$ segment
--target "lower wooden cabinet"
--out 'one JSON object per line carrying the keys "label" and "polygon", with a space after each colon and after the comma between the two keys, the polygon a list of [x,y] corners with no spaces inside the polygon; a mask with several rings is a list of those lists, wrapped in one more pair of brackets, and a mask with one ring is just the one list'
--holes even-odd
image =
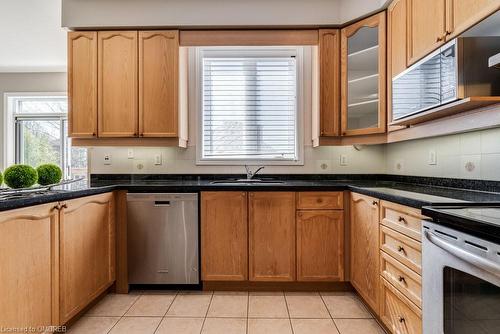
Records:
{"label": "lower wooden cabinet", "polygon": [[371,197],[355,193],[351,193],[350,220],[351,229],[350,233],[351,281],[352,284],[371,308],[377,313],[379,306],[379,246],[379,200]]}
{"label": "lower wooden cabinet", "polygon": [[114,197],[112,193],[108,193],[67,201],[61,205],[60,226],[60,322],[65,323],[69,320],[109,287],[115,281],[115,210]]}
{"label": "lower wooden cabinet", "polygon": [[201,192],[201,252],[202,280],[207,281],[243,281],[248,279],[248,239],[247,216],[247,193],[239,191],[237,192],[222,192]]}
{"label": "lower wooden cabinet", "polygon": [[344,222],[342,210],[302,210],[297,212],[297,281],[342,281],[344,278]]}
{"label": "lower wooden cabinet", "polygon": [[294,281],[296,276],[295,255],[295,192],[249,192],[249,281]]}
{"label": "lower wooden cabinet", "polygon": [[422,334],[422,317],[421,310],[389,283],[383,278],[381,278],[381,304],[379,316],[383,322],[392,333],[399,334]]}
{"label": "lower wooden cabinet", "polygon": [[58,276],[58,211],[55,203],[3,212],[0,212],[0,318],[0,328],[17,328],[47,326],[57,323],[57,290],[54,284]]}

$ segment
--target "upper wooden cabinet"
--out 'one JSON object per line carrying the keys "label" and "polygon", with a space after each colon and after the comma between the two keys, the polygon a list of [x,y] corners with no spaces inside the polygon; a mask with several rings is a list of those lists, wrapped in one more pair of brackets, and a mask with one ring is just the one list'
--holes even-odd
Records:
{"label": "upper wooden cabinet", "polygon": [[434,50],[446,42],[454,38],[469,28],[500,8],[500,0],[407,0],[407,13],[408,27],[407,25],[408,52],[407,56],[409,65],[414,63]]}
{"label": "upper wooden cabinet", "polygon": [[351,282],[352,284],[363,298],[374,311],[378,313],[379,305],[379,206],[380,202],[378,199],[355,193],[351,193],[350,222],[351,228],[350,232]]}
{"label": "upper wooden cabinet", "polygon": [[138,44],[137,35],[137,31],[107,31],[98,33],[98,133],[100,137],[133,137],[138,135],[138,84],[137,75],[138,63],[137,50]]}
{"label": "upper wooden cabinet", "polygon": [[447,15],[446,18],[446,26],[447,40],[452,39],[492,13],[500,9],[500,0],[446,0]]}
{"label": "upper wooden cabinet", "polygon": [[68,102],[69,136],[74,137],[97,137],[97,43],[97,32],[68,32]]}
{"label": "upper wooden cabinet", "polygon": [[[70,32],[68,36],[68,83],[69,105],[69,133],[71,137],[79,138],[102,137],[181,137],[185,140],[186,134],[179,136],[179,105],[182,104],[184,113],[185,97],[180,99],[180,81],[182,81],[183,93],[187,96],[185,73],[180,74],[179,35],[177,30],[169,31],[110,31],[88,32]],[[183,57],[183,67],[186,61]]]}
{"label": "upper wooden cabinet", "polygon": [[58,211],[55,203],[31,207],[0,213],[0,243],[1,247],[0,256],[1,269],[0,280],[0,328],[18,328],[48,326],[58,324],[58,297],[57,282],[59,273],[58,260]]}
{"label": "upper wooden cabinet", "polygon": [[407,0],[394,0],[387,10],[387,63],[389,76],[388,83],[392,82],[392,78],[402,72],[407,68]]}
{"label": "upper wooden cabinet", "polygon": [[376,134],[385,132],[386,126],[386,26],[385,11],[353,24],[341,30],[341,136]]}
{"label": "upper wooden cabinet", "polygon": [[445,26],[446,14],[446,0],[407,0],[407,15],[408,24],[407,28],[408,36],[408,65],[412,64],[432,51],[443,44],[446,38],[446,30]]}
{"label": "upper wooden cabinet", "polygon": [[319,29],[319,44],[320,96],[320,136],[339,136],[340,132],[340,51],[340,31],[336,29]]}
{"label": "upper wooden cabinet", "polygon": [[343,210],[302,210],[297,212],[297,281],[342,281],[344,278],[344,235],[343,214]]}
{"label": "upper wooden cabinet", "polygon": [[225,192],[201,192],[201,265],[202,271],[201,276],[203,281],[243,281],[248,279],[248,255],[247,192]]}
{"label": "upper wooden cabinet", "polygon": [[139,31],[139,135],[145,137],[177,137],[178,133],[178,101],[179,63],[179,36],[178,31]]}
{"label": "upper wooden cabinet", "polygon": [[60,323],[65,323],[77,314],[111,285],[115,279],[115,209],[113,192],[68,201],[61,206],[60,221],[60,249],[59,253],[60,259]]}
{"label": "upper wooden cabinet", "polygon": [[295,262],[295,193],[291,192],[251,192],[249,195],[249,281],[294,281],[296,269]]}

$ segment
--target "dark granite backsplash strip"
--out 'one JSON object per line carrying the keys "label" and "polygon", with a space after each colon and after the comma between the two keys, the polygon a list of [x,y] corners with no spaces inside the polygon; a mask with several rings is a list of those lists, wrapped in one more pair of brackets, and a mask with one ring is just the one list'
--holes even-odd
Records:
{"label": "dark granite backsplash strip", "polygon": [[[415,176],[411,176],[384,174],[259,174],[258,177],[263,178],[271,178],[281,180],[306,180],[357,181],[372,180],[399,183],[405,183],[431,186],[490,192],[500,192],[500,181],[474,180],[466,179],[446,178]],[[246,178],[245,174],[91,174],[91,185],[97,184],[103,181],[129,182],[152,181],[175,180],[191,181],[196,180],[218,180],[223,179]]]}

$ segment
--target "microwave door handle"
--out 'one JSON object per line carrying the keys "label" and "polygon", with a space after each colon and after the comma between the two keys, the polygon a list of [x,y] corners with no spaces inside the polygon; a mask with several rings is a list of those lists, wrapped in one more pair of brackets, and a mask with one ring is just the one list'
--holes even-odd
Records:
{"label": "microwave door handle", "polygon": [[500,278],[500,265],[496,263],[467,251],[450,243],[444,239],[429,231],[424,231],[425,237],[433,244],[457,257],[466,262],[471,264],[492,274]]}

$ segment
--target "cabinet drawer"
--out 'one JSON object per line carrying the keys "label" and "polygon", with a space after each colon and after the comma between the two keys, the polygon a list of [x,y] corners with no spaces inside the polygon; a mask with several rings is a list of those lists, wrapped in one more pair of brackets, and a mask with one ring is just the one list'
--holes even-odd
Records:
{"label": "cabinet drawer", "polygon": [[422,334],[422,317],[421,310],[417,307],[389,283],[385,279],[381,278],[382,282],[382,289],[380,317],[386,326],[390,329],[392,333],[405,334]]}
{"label": "cabinet drawer", "polygon": [[343,209],[343,192],[297,192],[297,209]]}
{"label": "cabinet drawer", "polygon": [[381,249],[411,269],[421,275],[421,243],[410,238],[402,234],[384,226],[381,226],[380,233],[380,244]]}
{"label": "cabinet drawer", "polygon": [[421,239],[421,220],[425,217],[420,214],[420,210],[408,207],[385,201],[381,201],[381,223],[407,236],[420,241]]}
{"label": "cabinet drawer", "polygon": [[421,276],[417,274],[395,259],[385,253],[386,252],[380,251],[381,275],[416,305],[421,308]]}

